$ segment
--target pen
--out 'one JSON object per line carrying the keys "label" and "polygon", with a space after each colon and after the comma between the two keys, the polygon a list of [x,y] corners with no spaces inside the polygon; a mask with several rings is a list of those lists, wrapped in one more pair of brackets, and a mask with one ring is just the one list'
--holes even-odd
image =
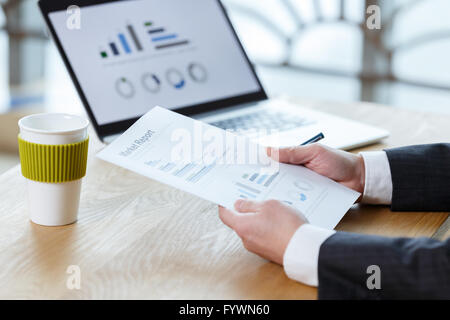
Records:
{"label": "pen", "polygon": [[299,145],[302,146],[306,145],[317,142],[321,140],[325,137],[323,133],[322,132],[320,133],[308,140],[301,144]]}

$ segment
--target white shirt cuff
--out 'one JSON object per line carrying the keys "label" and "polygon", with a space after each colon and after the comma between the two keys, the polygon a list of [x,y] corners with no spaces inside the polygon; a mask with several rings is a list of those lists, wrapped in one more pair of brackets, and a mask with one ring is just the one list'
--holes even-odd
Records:
{"label": "white shirt cuff", "polygon": [[318,286],[318,263],[320,247],[325,240],[336,232],[333,230],[328,230],[308,224],[304,224],[297,229],[290,241],[284,253],[283,262],[285,273],[289,278],[306,284],[312,286]]}
{"label": "white shirt cuff", "polygon": [[365,168],[365,186],[362,201],[363,203],[372,204],[391,204],[393,187],[390,166],[386,153],[383,151],[378,151],[374,152],[362,152],[360,153],[364,160]]}

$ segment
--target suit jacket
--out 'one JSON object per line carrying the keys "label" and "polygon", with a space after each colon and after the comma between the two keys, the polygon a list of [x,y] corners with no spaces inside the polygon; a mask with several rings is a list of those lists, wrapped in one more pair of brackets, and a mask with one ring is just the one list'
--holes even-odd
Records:
{"label": "suit jacket", "polygon": [[[450,299],[450,239],[443,242],[426,238],[411,239],[407,238],[389,238],[338,232],[326,240],[320,247],[318,270],[319,282],[319,299]],[[450,144],[435,144],[399,148],[386,151],[391,170],[393,189],[391,209],[395,211],[450,211]]]}

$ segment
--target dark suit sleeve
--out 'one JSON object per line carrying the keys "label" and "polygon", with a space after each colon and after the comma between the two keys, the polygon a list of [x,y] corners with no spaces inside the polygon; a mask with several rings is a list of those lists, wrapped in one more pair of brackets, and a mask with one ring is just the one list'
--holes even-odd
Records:
{"label": "dark suit sleeve", "polygon": [[[326,240],[320,248],[318,269],[319,283],[319,298],[324,299],[450,299],[450,239],[444,242],[428,239],[387,238],[339,232]],[[401,211],[450,211],[450,144],[433,144],[406,147],[386,150],[391,171],[393,187],[392,202],[392,210]],[[367,273],[367,268],[373,264],[380,268],[381,289],[368,289],[367,280],[372,275]]]}
{"label": "dark suit sleeve", "polygon": [[[400,238],[389,238],[338,232],[326,240],[320,248],[318,269],[319,285],[319,299],[450,299],[450,239],[444,242],[423,238],[416,239]],[[373,274],[367,272],[367,268],[372,265],[380,267],[380,283],[381,289],[368,289],[367,280]]]}
{"label": "dark suit sleeve", "polygon": [[391,171],[393,187],[392,202],[392,210],[397,211],[450,211],[450,144],[443,144],[419,145],[385,150],[387,155]]}

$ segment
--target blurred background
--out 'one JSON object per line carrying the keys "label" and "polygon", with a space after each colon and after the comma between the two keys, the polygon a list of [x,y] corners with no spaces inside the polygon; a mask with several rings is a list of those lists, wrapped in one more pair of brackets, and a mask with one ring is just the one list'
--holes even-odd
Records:
{"label": "blurred background", "polygon": [[[254,65],[269,96],[286,95],[315,100],[344,102],[367,101],[389,105],[395,108],[405,108],[450,115],[450,0],[222,0],[247,52]],[[23,115],[34,112],[53,112],[84,113],[81,103],[56,49],[48,37],[37,4],[37,0],[0,0],[0,173],[18,163],[17,146],[17,119]],[[378,5],[381,10],[381,29],[369,30],[366,25],[367,14],[366,9],[371,5]]]}

